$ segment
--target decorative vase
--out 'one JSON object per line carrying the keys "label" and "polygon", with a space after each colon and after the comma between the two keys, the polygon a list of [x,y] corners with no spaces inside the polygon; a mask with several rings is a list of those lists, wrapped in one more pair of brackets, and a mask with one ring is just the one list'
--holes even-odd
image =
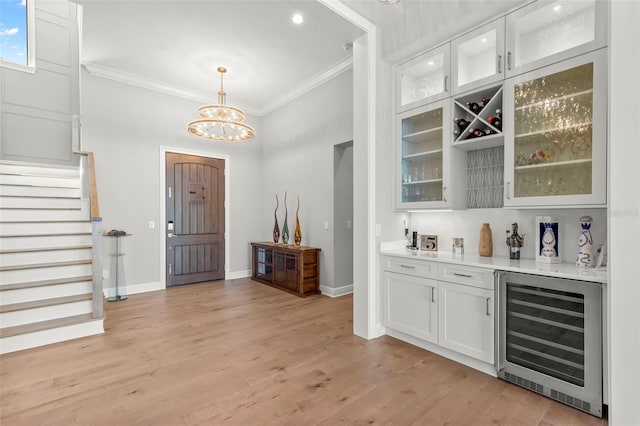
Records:
{"label": "decorative vase", "polygon": [[576,265],[580,267],[591,267],[593,264],[593,258],[592,254],[593,248],[593,239],[590,231],[592,220],[591,216],[582,216],[580,219],[580,224],[582,229],[578,239],[578,253],[576,261]]}
{"label": "decorative vase", "polygon": [[558,217],[548,216],[536,216],[536,261],[547,263],[560,263],[561,261],[559,246],[560,233],[560,221]]}
{"label": "decorative vase", "polygon": [[278,222],[277,217],[277,212],[279,204],[278,197],[276,193],[276,207],[274,213],[274,218],[275,222],[273,230],[273,239],[274,243],[278,243],[280,239],[280,231]]}
{"label": "decorative vase", "polygon": [[297,196],[297,200],[296,219],[296,224],[294,234],[294,242],[296,246],[300,246],[302,237],[299,219],[299,214],[298,216],[300,204],[299,201],[299,196]]}
{"label": "decorative vase", "polygon": [[289,238],[288,219],[288,213],[286,201],[287,195],[286,190],[285,192],[284,202],[285,212],[285,217],[282,232],[282,240],[283,244],[288,245]]}
{"label": "decorative vase", "polygon": [[492,257],[493,251],[492,235],[492,231],[489,223],[484,223],[481,227],[480,233],[479,246],[479,255],[485,257]]}

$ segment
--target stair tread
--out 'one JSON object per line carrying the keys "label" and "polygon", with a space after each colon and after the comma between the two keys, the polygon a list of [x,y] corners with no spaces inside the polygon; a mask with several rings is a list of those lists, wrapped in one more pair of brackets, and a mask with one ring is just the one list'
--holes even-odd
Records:
{"label": "stair tread", "polygon": [[75,302],[91,300],[92,296],[91,292],[86,294],[83,294],[46,299],[26,302],[4,305],[0,306],[0,313],[12,312],[36,308],[52,306]]}
{"label": "stair tread", "polygon": [[73,316],[50,320],[16,326],[4,328],[0,329],[0,338],[4,338],[24,334],[67,326],[104,319],[105,317],[100,317],[94,318],[92,314],[82,314]]}
{"label": "stair tread", "polygon": [[0,235],[0,238],[10,238],[33,237],[53,237],[62,236],[60,237],[68,236],[91,235],[91,232],[75,232],[71,233],[58,233],[52,234],[54,233],[40,234],[10,234]]}
{"label": "stair tread", "polygon": [[4,285],[0,285],[0,291],[16,290],[21,289],[29,288],[42,287],[52,285],[56,285],[88,281],[92,281],[92,275],[88,275],[86,276],[73,277],[65,278],[53,279],[37,281],[18,283]]}
{"label": "stair tread", "polygon": [[0,267],[0,272],[9,271],[31,269],[54,267],[71,266],[76,265],[91,264],[92,260],[79,260],[58,262],[42,263],[36,264],[16,265],[6,266]]}
{"label": "stair tread", "polygon": [[75,246],[68,246],[46,247],[28,248],[14,249],[4,250],[0,250],[0,255],[5,254],[23,253],[40,252],[53,251],[76,250],[92,249],[92,245],[77,245]]}

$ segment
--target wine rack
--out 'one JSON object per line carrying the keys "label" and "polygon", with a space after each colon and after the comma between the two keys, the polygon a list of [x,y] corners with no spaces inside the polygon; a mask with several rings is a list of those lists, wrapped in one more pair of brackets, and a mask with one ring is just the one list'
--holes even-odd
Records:
{"label": "wine rack", "polygon": [[[501,146],[504,144],[502,128],[502,86],[497,86],[474,92],[454,99],[453,147],[469,151]],[[458,121],[464,121],[467,125],[459,126]]]}

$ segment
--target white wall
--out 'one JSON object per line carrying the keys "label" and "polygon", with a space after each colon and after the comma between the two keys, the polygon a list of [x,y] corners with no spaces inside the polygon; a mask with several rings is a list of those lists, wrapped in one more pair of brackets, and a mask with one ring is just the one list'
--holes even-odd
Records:
{"label": "white wall", "polygon": [[0,142],[0,158],[7,160],[68,165],[74,163],[72,142],[73,138],[72,126],[73,116],[79,113],[79,95],[78,76],[79,72],[78,29],[75,4],[64,1],[37,1],[35,5],[35,47],[36,57],[36,69],[29,71],[0,67]]}
{"label": "white wall", "polygon": [[349,287],[352,291],[353,279],[353,252],[354,248],[353,231],[353,143],[346,143],[334,147],[334,251],[334,278],[333,282],[336,288],[342,288]]}
{"label": "white wall", "polygon": [[[260,121],[250,115],[246,121],[256,128],[257,136],[254,140],[235,144],[212,141],[187,134],[186,123],[195,118],[198,103],[94,76],[84,71],[82,75],[82,149],[95,153],[99,200],[104,229],[119,228],[134,234],[123,240],[127,286],[131,286],[161,282],[165,278],[161,260],[165,253],[161,238],[164,232],[164,224],[159,222],[163,216],[161,208],[161,168],[160,147],[164,146],[206,154],[230,156],[227,177],[230,181],[230,193],[226,194],[229,211],[230,229],[225,230],[231,243],[227,268],[230,273],[246,273],[250,268],[250,243],[260,236],[260,219],[262,208],[261,182],[262,178],[262,145]],[[156,229],[149,229],[148,221],[156,222]],[[105,281],[105,288],[113,286],[111,279]],[[111,251],[107,245],[104,251],[106,256]],[[109,258],[105,256],[105,267],[109,266]],[[110,238],[105,244],[113,244]]]}
{"label": "white wall", "polygon": [[[292,244],[295,225],[296,195],[300,196],[300,219],[303,245],[321,248],[320,285],[335,288],[333,280],[334,248],[333,230],[336,225],[333,221],[333,171],[334,145],[353,140],[353,104],[352,95],[353,75],[350,70],[262,118],[262,172],[260,184],[260,195],[264,208],[260,214],[261,232],[253,237],[261,236],[264,241],[272,241],[273,214],[276,204],[274,195],[278,194],[280,201],[278,220],[282,231],[284,220],[284,194],[287,190],[288,222],[290,234],[289,244]],[[326,220],[329,225],[326,231],[323,225]]]}

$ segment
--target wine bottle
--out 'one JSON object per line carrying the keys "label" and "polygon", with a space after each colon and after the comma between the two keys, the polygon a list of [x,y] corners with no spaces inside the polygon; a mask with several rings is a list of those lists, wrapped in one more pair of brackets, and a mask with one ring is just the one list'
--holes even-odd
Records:
{"label": "wine bottle", "polygon": [[495,116],[489,116],[487,119],[488,122],[497,129],[501,131],[501,119]]}
{"label": "wine bottle", "polygon": [[502,114],[501,109],[496,109],[496,115],[501,121],[502,117]]}
{"label": "wine bottle", "polygon": [[472,128],[468,130],[469,134],[467,137],[467,139],[471,139],[484,136],[486,134],[481,130],[476,128]]}
{"label": "wine bottle", "polygon": [[453,119],[458,128],[459,132],[462,132],[469,126],[470,122],[463,118],[459,118],[457,117]]}
{"label": "wine bottle", "polygon": [[478,114],[482,109],[482,106],[475,102],[467,102],[467,106],[469,110],[473,112],[474,114]]}
{"label": "wine bottle", "polygon": [[488,104],[491,99],[492,98],[482,97],[480,101],[481,101],[482,105],[482,107],[486,107],[487,103]]}

